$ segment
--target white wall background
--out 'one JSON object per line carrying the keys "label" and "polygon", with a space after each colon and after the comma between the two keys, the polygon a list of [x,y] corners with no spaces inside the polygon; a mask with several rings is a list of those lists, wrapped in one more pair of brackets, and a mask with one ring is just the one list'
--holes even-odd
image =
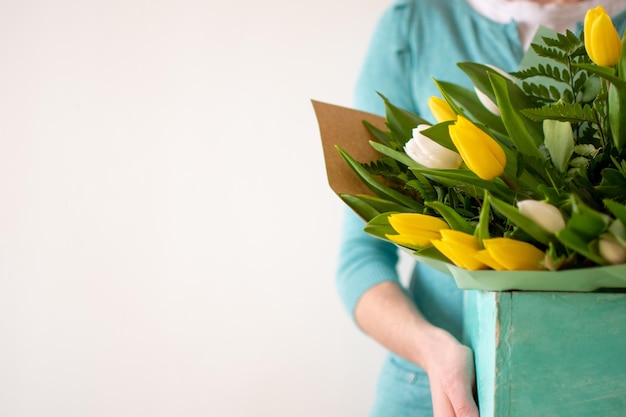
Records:
{"label": "white wall background", "polygon": [[364,416],[369,407],[383,350],[357,331],[340,305],[332,282],[342,206],[327,186],[317,127],[309,98],[350,106],[353,85],[373,26],[388,2],[381,0],[255,1],[139,0],[25,0],[0,2],[0,417],[185,416]]}

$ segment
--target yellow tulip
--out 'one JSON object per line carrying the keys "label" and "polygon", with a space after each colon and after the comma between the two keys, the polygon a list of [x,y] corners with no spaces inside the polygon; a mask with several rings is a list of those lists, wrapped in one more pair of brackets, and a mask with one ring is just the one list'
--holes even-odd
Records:
{"label": "yellow tulip", "polygon": [[444,255],[460,268],[471,270],[487,269],[487,265],[477,260],[473,255],[480,250],[480,244],[475,236],[459,231],[451,230],[441,230],[441,240],[432,240],[432,244]]}
{"label": "yellow tulip", "polygon": [[494,270],[500,271],[507,270],[504,266],[496,261],[489,253],[486,249],[482,249],[484,250],[480,250],[474,254],[474,258],[479,261],[484,263],[490,268]]}
{"label": "yellow tulip", "polygon": [[536,270],[545,269],[540,265],[545,257],[545,253],[529,243],[508,238],[500,237],[499,238],[485,239],[483,243],[485,250],[480,252],[476,257],[484,262],[494,269],[499,270]]}
{"label": "yellow tulip", "polygon": [[438,97],[432,96],[427,101],[428,106],[436,121],[439,123],[447,121],[452,121],[457,119],[457,115],[452,109],[446,100]]}
{"label": "yellow tulip", "polygon": [[467,119],[459,115],[457,121],[453,124],[449,126],[449,132],[452,140],[457,150],[470,170],[483,179],[488,180],[494,179],[503,173],[506,163],[506,157],[504,151],[498,142]]}
{"label": "yellow tulip", "polygon": [[420,248],[430,246],[433,239],[438,239],[441,237],[440,230],[449,228],[448,224],[440,218],[416,213],[396,213],[388,216],[388,222],[398,234],[396,235],[385,235],[389,240],[400,245],[412,248]]}
{"label": "yellow tulip", "polygon": [[601,5],[587,11],[584,21],[584,38],[586,51],[593,62],[600,66],[609,67],[614,65],[618,62],[621,52],[622,45],[620,37],[612,22],[610,17]]}

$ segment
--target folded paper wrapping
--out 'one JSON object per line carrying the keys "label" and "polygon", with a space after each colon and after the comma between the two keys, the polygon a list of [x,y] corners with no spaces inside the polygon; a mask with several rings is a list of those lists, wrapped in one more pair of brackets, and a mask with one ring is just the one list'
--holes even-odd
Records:
{"label": "folded paper wrapping", "polygon": [[466,289],[496,291],[522,290],[527,291],[551,291],[590,292],[608,288],[626,288],[626,264],[587,268],[556,271],[504,271],[484,270],[470,271],[442,261],[422,256],[409,249],[402,248],[414,257],[418,261],[434,269],[453,276],[459,289]]}
{"label": "folded paper wrapping", "polygon": [[[416,260],[454,277],[458,287],[462,289],[473,289],[495,291],[522,290],[529,291],[564,291],[589,292],[604,288],[626,288],[626,265],[620,265],[558,271],[495,271],[491,270],[471,271],[459,268],[452,264],[421,256],[405,248],[401,248],[412,254]],[[335,147],[339,146],[359,162],[370,162],[378,159],[379,154],[369,146],[370,134],[363,124],[364,120],[381,129],[386,129],[385,119],[379,116],[339,106],[313,101],[321,136],[328,180],[333,191],[338,194],[349,194],[353,195],[364,194],[373,195],[343,159]]]}
{"label": "folded paper wrapping", "polygon": [[626,264],[617,265],[556,271],[495,271],[491,270],[479,271],[469,271],[450,265],[449,268],[459,288],[464,289],[474,289],[494,291],[522,290],[527,291],[557,291],[580,292],[591,292],[601,289],[621,289],[626,288]]}
{"label": "folded paper wrapping", "polygon": [[337,151],[337,146],[344,150],[359,162],[368,163],[378,159],[380,155],[368,144],[372,137],[362,122],[366,121],[381,129],[386,129],[385,118],[369,113],[312,100],[320,131],[328,181],[333,191],[338,195],[343,194],[357,195],[359,194],[374,195],[361,181]]}

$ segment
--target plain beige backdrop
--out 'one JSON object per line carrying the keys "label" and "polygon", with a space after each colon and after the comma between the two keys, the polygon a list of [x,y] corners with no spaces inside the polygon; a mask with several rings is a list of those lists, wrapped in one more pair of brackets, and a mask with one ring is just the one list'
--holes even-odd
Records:
{"label": "plain beige backdrop", "polygon": [[140,416],[298,417],[365,416],[368,410],[383,352],[357,331],[339,303],[333,282],[342,206],[327,186],[317,127],[309,98],[350,106],[355,79],[375,22],[389,3],[383,0],[253,1],[224,2],[191,0],[131,1],[26,0],[0,2],[0,417],[131,417]]}

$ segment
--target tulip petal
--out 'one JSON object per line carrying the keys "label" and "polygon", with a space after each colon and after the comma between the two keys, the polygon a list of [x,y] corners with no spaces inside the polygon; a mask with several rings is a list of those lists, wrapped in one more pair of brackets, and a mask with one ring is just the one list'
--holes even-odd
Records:
{"label": "tulip petal", "polygon": [[484,93],[481,91],[476,87],[474,87],[474,90],[477,96],[477,97],[483,106],[491,113],[497,116],[501,115],[500,111],[496,104]]}
{"label": "tulip petal", "polygon": [[479,261],[487,265],[492,269],[500,271],[507,269],[495,260],[489,253],[487,250],[480,250],[473,255]]}
{"label": "tulip petal", "polygon": [[546,255],[537,248],[529,243],[508,238],[493,238],[491,239],[485,239],[483,243],[490,256],[507,270],[538,270],[543,269],[540,264]]}
{"label": "tulip petal", "polygon": [[433,96],[428,99],[427,103],[429,108],[435,119],[439,123],[449,121],[456,120],[457,116],[450,106],[447,101],[441,98]]}
{"label": "tulip petal", "polygon": [[[479,100],[484,107],[493,114],[497,116],[501,115],[500,111],[496,104],[484,93],[477,87],[475,85],[474,90]],[[488,67],[504,77],[514,82],[516,81],[510,74],[499,68],[493,65],[486,65]]]}
{"label": "tulip petal", "polygon": [[504,172],[504,168],[506,164],[506,156],[503,149],[493,138],[462,116],[459,116],[455,124],[449,125],[449,132],[454,145],[469,168],[471,170],[482,179],[489,180],[496,178]]}
{"label": "tulip petal", "polygon": [[531,200],[522,200],[517,203],[520,213],[533,221],[547,231],[554,234],[566,227],[565,221],[561,213],[558,208],[550,204],[541,201]]}
{"label": "tulip petal", "polygon": [[449,227],[447,223],[441,219],[436,217],[417,213],[395,213],[389,215],[388,218],[389,223],[399,234],[406,235],[419,235],[425,232],[438,232],[442,229],[448,229]]}
{"label": "tulip petal", "polygon": [[418,249],[430,246],[433,239],[439,239],[440,237],[439,233],[430,232],[426,232],[421,235],[407,235],[403,234],[395,235],[385,235],[387,239],[399,245],[411,248]]}
{"label": "tulip petal", "polygon": [[429,138],[419,133],[430,126],[425,125],[421,125],[413,130],[413,137],[405,144],[404,149],[407,155],[416,162],[427,168],[444,169],[456,169],[461,165],[462,160],[459,154],[443,146]]}
{"label": "tulip petal", "polygon": [[608,262],[613,265],[617,264],[621,264],[626,262],[626,249],[612,234],[608,233],[603,233],[599,238],[598,245],[598,249],[601,256]]}
{"label": "tulip petal", "polygon": [[456,265],[464,269],[473,270],[486,269],[487,265],[475,259],[474,255],[480,248],[477,238],[472,235],[455,230],[441,230],[442,240],[432,240],[432,244],[443,254]]}

